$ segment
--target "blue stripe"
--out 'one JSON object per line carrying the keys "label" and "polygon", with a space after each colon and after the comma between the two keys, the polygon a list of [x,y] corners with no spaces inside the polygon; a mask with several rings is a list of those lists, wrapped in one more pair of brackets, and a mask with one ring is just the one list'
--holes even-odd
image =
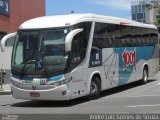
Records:
{"label": "blue stripe", "polygon": [[63,78],[64,76],[64,74],[58,76],[56,76],[49,78],[49,81],[57,81]]}

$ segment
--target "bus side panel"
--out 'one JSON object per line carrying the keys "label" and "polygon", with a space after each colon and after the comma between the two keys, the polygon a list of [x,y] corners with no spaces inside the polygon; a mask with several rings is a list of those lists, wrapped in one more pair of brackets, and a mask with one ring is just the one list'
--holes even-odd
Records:
{"label": "bus side panel", "polygon": [[[103,81],[102,88],[104,89],[118,86],[119,82],[119,54],[118,54],[112,50],[114,49],[112,48],[104,48],[102,51],[102,70],[104,75],[105,83]],[[107,84],[107,87],[104,86],[104,84]]]}
{"label": "bus side panel", "polygon": [[119,59],[118,57],[119,63],[119,74],[118,85],[123,85],[133,81],[135,77],[133,76],[136,76],[134,70],[135,70],[136,62],[136,47],[126,47],[121,48],[114,48],[114,52],[119,55]]}
{"label": "bus side panel", "polygon": [[159,71],[159,47],[157,44],[157,47],[156,45],[152,56],[150,60],[148,61],[150,61],[149,68],[149,76],[152,76],[158,73]]}
{"label": "bus side panel", "polygon": [[[158,53],[159,55],[158,49],[154,46],[147,46],[143,47],[136,47],[112,48],[108,48],[102,49],[102,66],[88,68],[87,73],[86,79],[91,81],[92,75],[95,71],[97,71],[101,74],[102,90],[103,90],[126,84],[132,82],[142,79],[142,77],[143,69],[144,65],[148,65],[149,71],[149,76],[151,76],[157,73],[158,67]],[[88,86],[89,88],[89,84],[88,82]],[[93,62],[95,61],[90,61]]]}
{"label": "bus side panel", "polygon": [[83,71],[85,70],[83,66],[79,66],[71,72],[70,75],[72,79],[71,84],[71,99],[77,98],[80,97],[85,96],[87,91],[86,90],[86,86],[87,82],[85,78],[84,80],[84,77],[83,77],[85,73]]}
{"label": "bus side panel", "polygon": [[142,77],[143,68],[144,64],[147,64],[149,67],[150,73],[151,71],[150,75],[155,75],[153,74],[157,73],[157,67],[155,66],[158,66],[157,61],[157,53],[158,53],[155,46],[147,46],[143,47],[134,47],[118,48],[114,48],[114,52],[118,54],[119,54],[119,85],[127,84],[127,83],[135,81],[141,79]]}

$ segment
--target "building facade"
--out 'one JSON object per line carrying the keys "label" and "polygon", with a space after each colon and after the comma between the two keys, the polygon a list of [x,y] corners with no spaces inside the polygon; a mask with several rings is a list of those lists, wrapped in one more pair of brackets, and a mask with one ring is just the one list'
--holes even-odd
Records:
{"label": "building facade", "polygon": [[35,17],[43,16],[46,15],[45,4],[45,0],[0,0],[0,39],[5,34],[17,31],[19,26],[25,21]]}
{"label": "building facade", "polygon": [[[2,37],[7,34],[9,33],[16,32],[21,24],[25,21],[36,17],[44,16],[46,15],[45,0],[0,0],[0,42],[2,38]],[[0,52],[0,68],[2,68],[6,70],[7,72],[7,76],[9,79],[11,64],[11,58],[12,46],[14,41],[9,41],[8,43],[7,41],[5,52],[1,52],[1,49]]]}
{"label": "building facade", "polygon": [[144,23],[153,24],[157,24],[157,17],[159,14],[159,8],[160,0],[140,0],[132,2],[131,1],[131,6],[132,20],[133,20]]}
{"label": "building facade", "polygon": [[145,10],[143,6],[144,5],[144,1],[135,1],[131,3],[131,10],[132,16],[132,20],[144,23],[146,22],[145,19]]}

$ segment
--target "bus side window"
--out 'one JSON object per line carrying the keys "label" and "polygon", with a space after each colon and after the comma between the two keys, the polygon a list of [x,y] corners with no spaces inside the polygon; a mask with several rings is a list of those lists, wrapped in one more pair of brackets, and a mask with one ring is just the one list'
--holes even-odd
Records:
{"label": "bus side window", "polygon": [[92,46],[91,51],[91,55],[93,55],[99,52],[100,50],[101,49],[95,46]]}
{"label": "bus side window", "polygon": [[110,46],[109,43],[110,43],[107,32],[107,24],[105,23],[96,23],[95,26],[94,36],[92,45],[92,49],[91,54],[95,53],[95,51],[98,51],[104,48],[106,48]]}
{"label": "bus side window", "polygon": [[79,28],[83,28],[83,31],[74,36],[73,40],[72,41],[72,46],[71,50],[70,59],[69,66],[70,70],[72,70],[80,64],[81,64],[84,59],[85,59],[86,55],[87,49],[89,38],[91,26],[91,22],[83,22],[85,23],[80,23],[74,26],[73,28],[75,29]]}
{"label": "bus side window", "polygon": [[73,38],[72,45],[72,49],[71,53],[70,62],[71,65],[76,66],[80,63],[82,58],[81,57],[81,51],[82,53],[81,48],[81,42],[79,38],[81,36],[78,34]]}

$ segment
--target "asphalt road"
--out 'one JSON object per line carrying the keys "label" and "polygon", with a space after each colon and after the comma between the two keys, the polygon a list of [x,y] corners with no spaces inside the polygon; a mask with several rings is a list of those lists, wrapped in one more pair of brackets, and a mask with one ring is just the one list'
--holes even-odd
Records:
{"label": "asphalt road", "polygon": [[132,83],[127,85],[112,89],[102,92],[102,94],[100,98],[96,100],[88,101],[83,98],[73,100],[69,101],[57,102],[59,101],[35,101],[21,100],[13,99],[11,95],[1,96],[0,97],[0,114],[53,114],[120,114],[118,113],[124,114],[122,113],[129,114],[135,114],[160,113],[160,73],[155,76],[149,79],[149,81],[147,84],[143,85],[138,82]]}

